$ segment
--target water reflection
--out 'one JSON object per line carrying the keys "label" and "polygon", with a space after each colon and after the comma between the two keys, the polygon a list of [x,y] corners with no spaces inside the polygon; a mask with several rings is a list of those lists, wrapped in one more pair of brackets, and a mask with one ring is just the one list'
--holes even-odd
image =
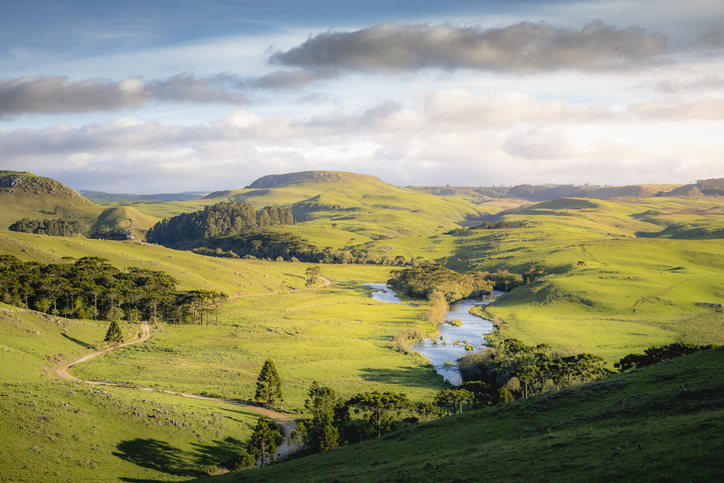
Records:
{"label": "water reflection", "polygon": [[[485,350],[485,341],[484,336],[494,330],[493,322],[468,313],[472,306],[488,304],[504,293],[499,291],[495,291],[481,300],[461,300],[451,305],[445,319],[450,321],[458,319],[463,323],[458,327],[445,323],[438,326],[439,334],[437,338],[423,340],[413,348],[428,359],[436,371],[452,384],[457,385],[461,384],[461,376],[456,364],[457,359],[473,352]],[[373,288],[372,295],[373,299],[389,303],[402,303],[397,296],[396,292],[384,284],[361,284]],[[474,347],[474,351],[465,351],[466,342]],[[444,365],[449,361],[451,365]]]}

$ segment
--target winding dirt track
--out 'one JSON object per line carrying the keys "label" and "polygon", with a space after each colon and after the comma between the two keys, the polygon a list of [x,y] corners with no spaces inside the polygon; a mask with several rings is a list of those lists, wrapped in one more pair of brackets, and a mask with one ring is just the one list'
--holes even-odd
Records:
{"label": "winding dirt track", "polygon": [[[266,408],[250,405],[231,400],[196,395],[140,386],[133,386],[138,390],[162,392],[189,398],[210,401],[222,404],[226,404],[244,408],[257,413],[273,420],[284,428],[284,434],[289,435],[296,427],[296,423],[293,419],[286,415]],[[71,375],[68,371],[72,367],[117,349],[113,347],[88,354],[56,369],[56,374],[63,379],[76,382],[81,382],[92,385],[119,386],[119,384],[111,382],[95,381],[83,380]],[[116,347],[122,347],[146,341],[152,337],[149,327],[147,322],[141,322],[141,335]],[[284,458],[290,454],[292,450],[286,437],[277,450],[276,458],[280,459]]]}

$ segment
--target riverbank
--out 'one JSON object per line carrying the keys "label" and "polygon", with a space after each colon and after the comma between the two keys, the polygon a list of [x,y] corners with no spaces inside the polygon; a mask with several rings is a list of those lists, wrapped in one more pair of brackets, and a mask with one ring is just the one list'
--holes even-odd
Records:
{"label": "riverbank", "polygon": [[[493,322],[470,312],[471,308],[489,304],[505,293],[498,291],[494,291],[487,300],[474,300],[466,299],[454,302],[446,313],[444,320],[461,320],[460,326],[452,325],[443,321],[437,326],[438,332],[436,336],[422,340],[413,346],[414,350],[427,358],[437,373],[442,375],[444,379],[454,385],[460,385],[462,378],[456,362],[459,358],[476,351],[483,351],[486,347],[485,336],[496,330]],[[394,304],[402,304],[396,292],[385,284],[376,284],[368,283],[361,285],[372,288],[372,299]]]}

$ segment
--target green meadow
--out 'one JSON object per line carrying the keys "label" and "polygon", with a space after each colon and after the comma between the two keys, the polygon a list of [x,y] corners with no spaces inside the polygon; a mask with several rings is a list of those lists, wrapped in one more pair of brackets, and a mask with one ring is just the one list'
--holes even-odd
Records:
{"label": "green meadow", "polygon": [[[217,464],[233,458],[248,441],[257,417],[255,413],[241,408],[160,393],[120,387],[93,386],[57,379],[54,369],[92,351],[93,346],[102,339],[109,325],[104,322],[69,320],[1,304],[0,311],[0,411],[4,436],[0,441],[0,481],[181,481],[214,472]],[[121,324],[125,334],[130,335],[139,327]]]}
{"label": "green meadow", "polygon": [[[460,272],[509,270],[521,274],[533,265],[544,270],[478,313],[495,321],[498,330],[490,337],[514,337],[530,345],[545,343],[562,356],[586,351],[603,357],[609,368],[622,357],[654,345],[683,341],[724,345],[724,312],[712,305],[724,299],[724,205],[718,197],[568,198],[538,203],[519,199],[487,197],[472,189],[398,188],[364,175],[333,173],[270,187],[217,192],[197,201],[93,204],[75,195],[68,207],[53,208],[50,196],[17,189],[0,200],[21,207],[0,220],[8,226],[21,215],[62,218],[71,213],[91,226],[130,230],[136,239],[123,242],[0,231],[0,253],[39,263],[69,263],[80,257],[97,256],[122,269],[137,267],[165,272],[177,280],[179,289],[224,291],[230,297],[206,325],[156,325],[150,341],[119,349],[70,369],[77,378],[122,384],[118,386],[93,386],[59,380],[54,369],[92,351],[108,329],[108,321],[71,320],[0,304],[0,419],[9,436],[0,444],[0,481],[109,481],[188,480],[219,471],[218,464],[235,456],[249,440],[256,414],[242,408],[161,393],[168,390],[247,401],[253,397],[257,375],[267,357],[274,359],[283,383],[283,411],[302,418],[308,389],[315,379],[343,397],[374,390],[406,393],[413,402],[427,402],[447,386],[422,356],[394,351],[390,343],[397,332],[419,325],[431,335],[436,329],[425,320],[428,301],[409,301],[418,307],[375,302],[361,282],[383,283],[402,266],[320,264],[323,282],[306,287],[307,263],[207,257],[141,242],[143,231],[157,220],[232,198],[255,206],[292,206],[297,224],[266,229],[291,232],[322,248],[366,250],[373,259],[434,260]],[[702,481],[722,476],[701,461],[703,454],[721,455],[722,399],[721,376],[721,349],[577,388],[456,417],[336,451],[234,476],[253,481],[473,481],[485,472],[498,479],[578,480],[646,479],[649,473],[677,482],[693,466],[702,468],[692,479]],[[468,231],[446,236],[451,229],[479,226],[485,216],[505,211],[499,219],[526,227]],[[23,174],[41,188],[65,194],[58,182]],[[670,452],[682,453],[675,464],[661,463]],[[127,336],[139,330],[137,325],[121,324]],[[697,396],[679,399],[683,386]]]}

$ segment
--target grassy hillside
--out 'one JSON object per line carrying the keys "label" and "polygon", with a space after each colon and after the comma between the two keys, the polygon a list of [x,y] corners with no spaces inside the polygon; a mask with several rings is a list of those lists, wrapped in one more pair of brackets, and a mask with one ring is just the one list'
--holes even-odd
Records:
{"label": "grassy hillside", "polygon": [[218,476],[206,481],[221,482],[335,481],[356,482],[403,481],[444,482],[457,481],[596,481],[718,481],[724,478],[721,462],[724,457],[724,350],[720,348],[692,355],[585,385],[492,408],[465,413],[328,453],[287,462],[266,468]]}
{"label": "grassy hillside", "polygon": [[5,229],[15,222],[25,217],[39,220],[46,219],[55,219],[74,220],[78,221],[88,229],[101,212],[103,208],[98,207],[58,181],[48,178],[40,177],[27,172],[0,171],[0,219],[0,229]]}
{"label": "grassy hillside", "polygon": [[107,209],[96,219],[91,229],[92,232],[102,233],[105,231],[120,231],[124,233],[132,239],[138,239],[143,240],[146,231],[147,231],[160,220],[143,214],[131,206],[120,206]]}
{"label": "grassy hillside", "polygon": [[[238,453],[240,446],[248,442],[257,415],[248,410],[158,393],[118,387],[89,386],[57,379],[53,369],[91,351],[94,344],[103,338],[109,325],[102,322],[69,320],[0,304],[0,424],[4,430],[0,442],[0,482],[64,481],[181,481],[205,474],[220,462],[228,460]],[[122,325],[125,334],[133,334],[134,326]]]}
{"label": "grassy hillside", "polygon": [[325,228],[335,224],[337,229],[349,232],[352,237],[368,237],[429,236],[455,227],[467,218],[479,218],[484,210],[465,200],[452,198],[448,199],[400,188],[387,184],[372,176],[341,172],[303,172],[261,178],[244,190],[214,192],[206,198],[215,202],[232,199],[249,203],[259,208],[268,205],[288,205],[292,207],[296,221],[312,229]]}
{"label": "grassy hillside", "polygon": [[564,352],[594,352],[612,362],[637,348],[683,340],[705,343],[724,343],[724,316],[710,308],[702,307],[696,303],[720,303],[724,297],[724,283],[721,279],[724,256],[724,245],[718,240],[694,240],[651,238],[634,238],[636,234],[656,234],[674,224],[701,223],[711,234],[720,223],[716,199],[663,198],[607,200],[569,199],[546,202],[521,209],[505,218],[511,221],[528,221],[530,228],[471,232],[445,237],[441,245],[452,244],[455,248],[447,264],[459,270],[483,270],[491,272],[504,268],[521,274],[531,265],[543,266],[548,273],[538,281],[516,289],[486,311],[499,320],[501,335],[516,337],[530,344],[545,342]]}
{"label": "grassy hillside", "polygon": [[45,237],[7,232],[0,239],[0,252],[11,254],[25,261],[62,262],[61,253],[71,256],[100,256],[123,268],[137,266],[163,271],[178,279],[182,289],[204,289],[222,291],[233,296],[219,313],[220,326],[167,326],[166,333],[144,348],[130,348],[121,355],[112,355],[97,359],[77,369],[78,373],[92,379],[106,379],[245,398],[251,396],[258,371],[267,357],[274,357],[288,388],[287,406],[299,409],[312,381],[317,379],[335,387],[342,393],[385,386],[393,391],[397,384],[410,385],[417,399],[428,399],[444,384],[422,357],[405,355],[390,350],[390,342],[395,332],[422,322],[425,307],[392,306],[371,300],[369,290],[357,285],[364,282],[386,282],[390,268],[377,266],[322,265],[322,275],[336,282],[332,287],[306,291],[304,273],[309,264],[212,258],[139,243]]}

